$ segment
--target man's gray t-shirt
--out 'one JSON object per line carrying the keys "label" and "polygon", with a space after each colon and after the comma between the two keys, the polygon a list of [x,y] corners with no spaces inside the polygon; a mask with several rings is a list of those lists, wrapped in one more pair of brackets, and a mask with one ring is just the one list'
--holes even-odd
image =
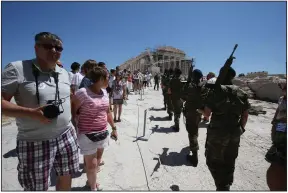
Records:
{"label": "man's gray t-shirt", "polygon": [[[40,141],[54,139],[58,137],[72,127],[71,120],[70,88],[69,74],[65,69],[61,68],[56,65],[55,72],[59,73],[58,80],[60,99],[62,99],[64,112],[50,122],[45,124],[37,120],[28,117],[16,118],[16,122],[18,127],[18,133],[17,140],[34,141]],[[17,105],[24,107],[33,108],[39,107],[36,94],[36,84],[32,69],[33,61],[35,65],[37,60],[16,61],[8,64],[2,72],[2,93],[6,93],[14,96]],[[55,100],[56,86],[54,78],[51,73],[45,73],[39,72],[38,81],[38,88],[39,92],[40,106],[46,105],[48,100]],[[62,109],[60,105],[60,112]]]}

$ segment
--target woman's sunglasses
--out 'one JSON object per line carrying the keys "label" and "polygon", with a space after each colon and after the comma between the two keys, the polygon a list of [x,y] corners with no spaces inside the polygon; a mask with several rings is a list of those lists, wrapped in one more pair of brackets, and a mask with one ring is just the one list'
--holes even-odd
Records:
{"label": "woman's sunglasses", "polygon": [[37,44],[43,47],[44,49],[48,50],[52,50],[54,47],[57,52],[62,52],[63,51],[63,47],[55,45],[49,44]]}

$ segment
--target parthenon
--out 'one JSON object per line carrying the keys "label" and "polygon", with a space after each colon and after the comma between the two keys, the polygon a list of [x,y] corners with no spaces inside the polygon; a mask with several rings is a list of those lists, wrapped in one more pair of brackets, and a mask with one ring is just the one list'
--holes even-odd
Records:
{"label": "parthenon", "polygon": [[143,73],[146,69],[147,71],[150,66],[156,66],[160,68],[160,73],[163,73],[165,69],[173,68],[173,69],[177,67],[181,69],[182,73],[182,75],[187,76],[188,76],[188,72],[192,62],[192,58],[188,59],[186,56],[185,52],[179,49],[169,46],[162,46],[150,51],[148,48],[137,56],[128,60],[119,66],[121,70],[126,69],[132,71],[140,69],[139,70]]}

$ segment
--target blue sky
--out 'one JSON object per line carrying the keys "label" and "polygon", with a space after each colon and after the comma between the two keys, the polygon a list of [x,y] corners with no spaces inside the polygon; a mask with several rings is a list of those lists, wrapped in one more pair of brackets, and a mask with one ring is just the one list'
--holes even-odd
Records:
{"label": "blue sky", "polygon": [[286,2],[2,2],[2,68],[12,61],[34,58],[34,34],[43,31],[49,31],[57,34],[63,39],[64,49],[61,60],[69,71],[71,63],[75,61],[82,63],[89,58],[98,61],[104,61],[110,69],[122,63],[132,57],[137,55],[147,47],[154,47],[160,45],[168,45],[179,48],[186,52],[187,56],[196,58],[196,66],[206,74],[210,71],[217,73],[231,52],[235,43],[240,44],[235,54],[236,59],[233,65],[238,74],[253,71],[267,71],[271,73],[286,73]]}

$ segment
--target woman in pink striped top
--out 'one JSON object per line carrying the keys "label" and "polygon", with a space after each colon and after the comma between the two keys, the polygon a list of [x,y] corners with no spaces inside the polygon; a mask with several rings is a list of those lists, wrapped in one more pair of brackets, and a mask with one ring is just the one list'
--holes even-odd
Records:
{"label": "woman in pink striped top", "polygon": [[86,75],[93,83],[92,85],[86,88],[82,88],[77,91],[72,101],[72,115],[75,120],[78,130],[78,138],[80,149],[81,154],[83,154],[86,165],[86,171],[89,184],[92,190],[99,190],[99,184],[96,183],[97,176],[97,172],[100,163],[104,148],[108,146],[109,134],[107,127],[107,122],[111,125],[112,129],[111,137],[112,136],[117,139],[117,133],[109,107],[109,97],[105,89],[102,88],[107,87],[108,81],[108,73],[104,68],[96,67]]}

